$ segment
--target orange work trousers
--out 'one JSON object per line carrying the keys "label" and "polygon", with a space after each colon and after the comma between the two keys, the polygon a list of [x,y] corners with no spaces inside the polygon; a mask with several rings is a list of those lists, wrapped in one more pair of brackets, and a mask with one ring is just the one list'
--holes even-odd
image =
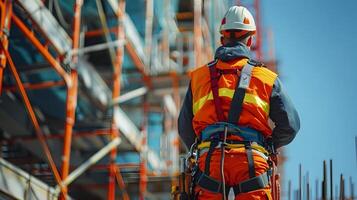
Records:
{"label": "orange work trousers", "polygon": [[[224,170],[224,174],[226,187],[229,186],[235,185],[245,180],[249,179],[249,170],[247,156],[244,148],[240,148],[236,149],[225,149]],[[272,200],[271,189],[269,185],[265,188],[245,193],[241,193],[235,196],[235,200]],[[221,149],[215,149],[212,154],[210,164],[210,176],[217,180],[221,180],[221,167],[220,163],[221,159]],[[200,200],[218,200],[223,199],[221,193],[216,193],[208,191],[196,185],[195,192],[195,196]],[[255,167],[255,172],[257,176],[267,171],[269,167],[267,160],[253,150],[253,156]],[[201,171],[204,171],[205,166],[205,162],[207,153],[202,154],[198,161],[199,167]]]}

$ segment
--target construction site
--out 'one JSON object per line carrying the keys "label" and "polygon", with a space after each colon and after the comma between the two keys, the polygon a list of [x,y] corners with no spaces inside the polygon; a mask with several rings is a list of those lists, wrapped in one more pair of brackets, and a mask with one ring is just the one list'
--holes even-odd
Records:
{"label": "construction site", "polygon": [[[109,199],[172,199],[172,189],[179,184],[180,160],[188,151],[179,137],[177,119],[190,81],[189,72],[213,60],[216,49],[221,46],[219,28],[222,18],[231,5],[243,5],[253,14],[257,28],[252,51],[255,59],[263,62],[272,71],[280,73],[275,55],[273,30],[266,28],[261,19],[261,0],[223,1],[193,0],[0,0],[0,199],[38,199],[42,200],[63,199]],[[301,198],[301,189],[293,191],[290,181],[288,186],[283,186],[282,199],[310,199],[309,191]],[[280,149],[279,160],[280,183],[284,180],[285,149]],[[327,199],[326,180],[324,188],[321,199]],[[350,199],[355,199],[352,189]]]}

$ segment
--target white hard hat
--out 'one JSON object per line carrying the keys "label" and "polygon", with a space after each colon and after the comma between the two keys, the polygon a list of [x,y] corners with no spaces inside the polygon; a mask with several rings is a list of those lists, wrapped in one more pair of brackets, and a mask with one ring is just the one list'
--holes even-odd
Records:
{"label": "white hard hat", "polygon": [[222,21],[220,28],[220,32],[227,30],[237,30],[252,31],[256,32],[256,27],[254,19],[252,15],[245,7],[239,6],[233,6],[229,8],[229,9],[226,13]]}

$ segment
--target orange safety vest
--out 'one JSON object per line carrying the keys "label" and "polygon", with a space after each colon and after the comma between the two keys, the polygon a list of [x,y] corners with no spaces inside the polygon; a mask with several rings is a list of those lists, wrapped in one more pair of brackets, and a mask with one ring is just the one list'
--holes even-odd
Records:
{"label": "orange safety vest", "polygon": [[[237,124],[241,126],[252,128],[262,133],[266,137],[271,135],[272,131],[268,121],[269,120],[270,98],[274,83],[277,77],[277,74],[264,67],[254,67],[252,71],[250,84],[246,91],[243,102],[241,115]],[[202,130],[206,128],[206,127],[219,121],[216,112],[211,87],[211,83],[209,67],[205,65],[191,72],[191,87],[193,99],[192,106],[194,116],[192,122],[193,127],[195,134],[199,137]],[[218,94],[224,114],[225,118],[227,118],[231,103],[235,90],[236,84],[238,84],[239,78],[236,74],[222,74],[218,82]],[[236,59],[228,62],[218,61],[216,65],[216,69],[236,69],[241,70],[247,63],[249,59],[243,58],[245,59]]]}

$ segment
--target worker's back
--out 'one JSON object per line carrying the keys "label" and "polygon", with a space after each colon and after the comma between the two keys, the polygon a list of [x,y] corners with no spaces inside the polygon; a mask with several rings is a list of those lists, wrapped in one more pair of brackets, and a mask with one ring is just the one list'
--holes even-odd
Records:
{"label": "worker's back", "polygon": [[[244,98],[241,115],[239,121],[235,124],[252,128],[262,133],[266,137],[271,135],[272,131],[268,123],[270,98],[273,86],[277,76],[275,73],[264,67],[260,66],[255,66],[252,71],[252,77]],[[199,135],[206,127],[219,121],[215,107],[211,87],[211,83],[209,67],[206,65],[194,70],[191,74],[191,85],[193,101],[193,112],[194,116],[192,122],[196,135]],[[238,74],[221,74],[218,81],[219,95],[222,109],[224,113],[225,119],[228,119],[228,113],[230,109],[232,99],[239,80],[240,72],[242,70],[243,66],[247,64],[248,60],[247,58],[239,58],[226,62],[218,60],[215,67],[220,70],[231,69],[238,69]],[[251,64],[257,65],[258,63],[251,62]]]}

